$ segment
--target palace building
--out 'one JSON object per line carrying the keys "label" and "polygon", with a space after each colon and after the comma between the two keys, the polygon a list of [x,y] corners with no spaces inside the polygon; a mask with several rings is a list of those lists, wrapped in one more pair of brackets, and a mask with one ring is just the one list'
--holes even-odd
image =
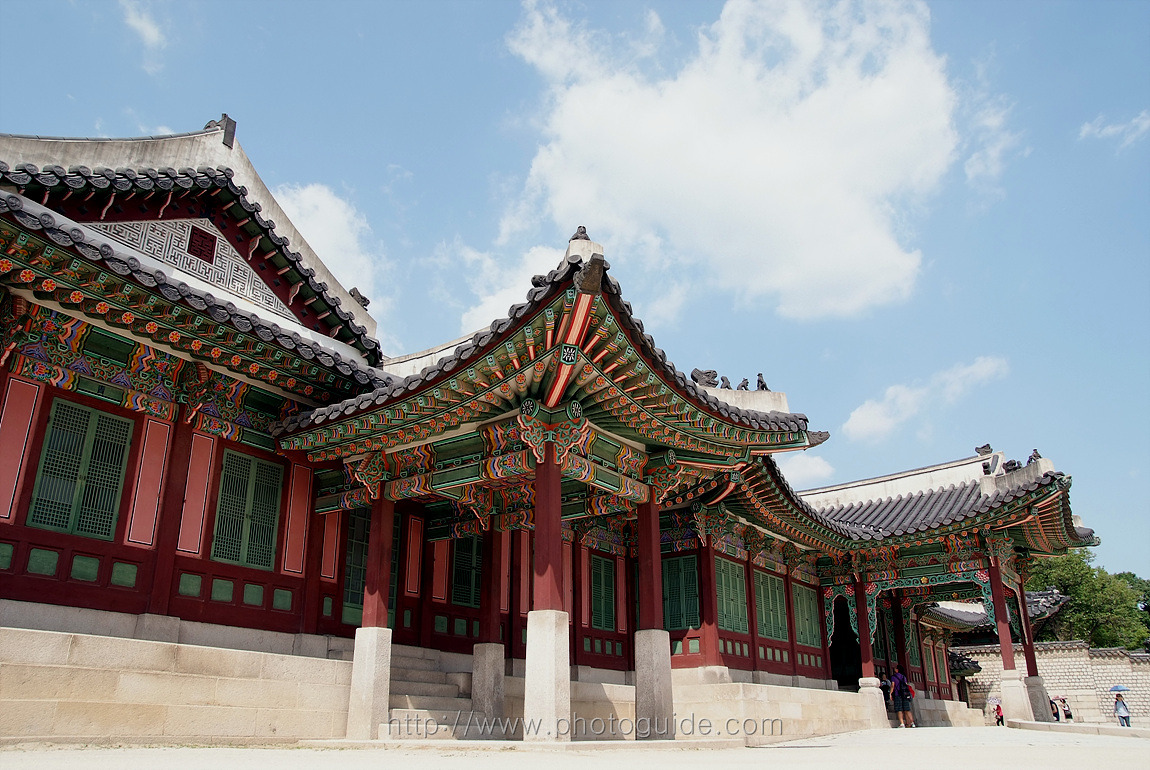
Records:
{"label": "palace building", "polygon": [[[807,449],[829,439],[775,391],[718,389],[675,368],[635,316],[600,247],[580,229],[557,268],[524,287],[525,300],[469,339],[396,359],[383,355],[359,289],[341,285],[292,225],[235,140],[235,123],[226,116],[195,133],[119,140],[0,135],[0,659],[0,734],[11,737],[421,738],[419,724],[456,719],[450,737],[521,737],[526,740],[627,736],[626,719],[639,737],[707,737],[679,718],[735,723],[750,742],[791,735],[888,725],[878,678],[902,665],[917,688],[916,708],[923,723],[981,724],[959,699],[947,658],[952,625],[937,602],[981,602],[1001,648],[1003,708],[1015,719],[1047,714],[1022,587],[1031,561],[1098,542],[1070,513],[1069,478],[1036,453],[1025,466],[985,447],[965,459],[874,479],[797,493],[780,473],[773,454]],[[496,716],[527,721],[494,732],[473,725]],[[610,735],[575,722],[613,718]]]}

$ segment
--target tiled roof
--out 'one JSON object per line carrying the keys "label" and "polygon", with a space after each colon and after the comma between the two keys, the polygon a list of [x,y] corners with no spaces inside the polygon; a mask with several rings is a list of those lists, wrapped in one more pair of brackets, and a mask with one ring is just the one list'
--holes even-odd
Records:
{"label": "tiled roof", "polygon": [[979,663],[972,658],[961,653],[957,652],[953,649],[948,649],[948,668],[952,676],[973,676],[981,671],[981,667]]}
{"label": "tiled roof", "polygon": [[[820,507],[816,501],[812,506],[828,519],[837,523],[851,532],[853,537],[864,540],[874,540],[928,530],[958,522],[1003,505],[1027,493],[1048,485],[1065,476],[1053,470],[1039,475],[1027,474],[1015,484],[987,494],[978,480],[884,498]],[[1084,539],[1092,535],[1093,531],[1080,528],[1079,536]],[[809,493],[801,493],[805,498]]]}
{"label": "tiled roof", "polygon": [[[585,264],[580,254],[570,254],[550,273],[533,277],[525,302],[511,306],[507,317],[494,321],[489,328],[478,332],[452,352],[417,373],[391,384],[341,402],[294,416],[273,429],[273,435],[296,432],[330,420],[348,416],[412,394],[458,370],[466,370],[468,362],[480,359],[501,344],[503,335],[530,319],[555,298],[560,289],[576,275]],[[695,405],[732,422],[757,430],[802,431],[807,430],[807,417],[801,413],[763,412],[742,409],[729,404],[708,393],[670,362],[651,336],[645,333],[642,321],[634,316],[630,303],[621,299],[621,287],[603,268],[601,288],[604,299],[612,305],[624,330],[632,333],[642,356],[661,372],[671,386]],[[824,442],[829,434],[812,434],[811,444]]]}
{"label": "tiled roof", "polygon": [[[97,239],[61,216],[56,216],[33,202],[26,206],[20,195],[0,194],[0,213],[8,213],[29,230],[42,231],[46,237],[59,246],[72,248],[94,263],[101,263],[117,275],[131,278],[143,286],[156,291],[171,302],[181,302],[198,311],[204,312],[216,322],[229,324],[241,332],[253,334],[265,342],[274,343],[328,369],[333,369],[365,386],[381,387],[390,381],[383,373],[304,337],[297,332],[284,330],[279,325],[238,309],[231,302],[197,290],[162,269],[148,269],[136,258],[125,254],[123,245]],[[0,176],[8,180],[7,167],[0,160]]]}
{"label": "tiled roof", "polygon": [[[233,171],[227,167],[171,168],[91,168],[81,165],[66,168],[56,165],[40,167],[29,163],[17,163],[13,166],[0,159],[0,181],[21,188],[34,183],[47,189],[64,188],[71,192],[107,190],[122,192],[182,191],[197,187],[201,189],[224,188],[236,196],[236,201],[260,230],[260,236],[267,238],[299,274],[310,289],[315,292],[348,329],[357,343],[367,352],[369,361],[379,361],[381,357],[378,341],[368,335],[366,328],[355,322],[354,314],[342,308],[340,298],[329,293],[327,283],[317,279],[315,270],[303,264],[301,255],[289,248],[289,240],[277,234],[275,222],[261,216],[262,205],[248,199],[248,188],[232,181]],[[62,245],[72,245],[68,232],[59,231],[56,235],[49,234]],[[33,223],[22,218],[21,223],[34,228]]]}
{"label": "tiled roof", "polygon": [[[972,631],[992,628],[982,602],[948,602],[932,606],[927,614],[934,614],[953,623],[966,626],[968,631]],[[1048,588],[1041,591],[1025,591],[1027,612],[1032,622],[1042,620],[1055,614],[1069,601],[1069,597],[1054,588]]]}

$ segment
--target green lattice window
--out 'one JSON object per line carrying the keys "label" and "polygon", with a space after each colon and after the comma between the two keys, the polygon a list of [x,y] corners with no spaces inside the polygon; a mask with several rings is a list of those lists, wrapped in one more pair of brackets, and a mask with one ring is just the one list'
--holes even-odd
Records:
{"label": "green lattice window", "polygon": [[[344,587],[341,619],[343,623],[358,626],[362,623],[363,606],[365,592],[371,511],[368,507],[348,510],[347,539],[345,553],[345,564]],[[387,627],[394,628],[395,606],[397,591],[401,519],[400,515],[394,515],[392,544],[391,577],[389,584],[388,615]]]}
{"label": "green lattice window", "polygon": [[937,681],[935,678],[934,663],[934,659],[932,647],[929,644],[924,647],[924,658],[926,677],[928,681]]}
{"label": "green lattice window", "polygon": [[718,621],[719,629],[746,634],[749,630],[746,595],[745,570],[743,565],[721,558],[716,558],[715,563]]}
{"label": "green lattice window", "polygon": [[130,444],[134,425],[132,421],[60,399],[53,402],[27,522],[31,526],[106,540],[114,537]]}
{"label": "green lattice window", "polygon": [[821,647],[821,639],[817,592],[813,589],[793,582],[792,587],[792,598],[795,618],[796,634],[796,643],[810,647]]}
{"label": "green lattice window", "polygon": [[616,630],[615,608],[616,604],[615,587],[615,564],[614,560],[594,555],[590,556],[592,607],[592,628],[610,631]]}
{"label": "green lattice window", "polygon": [[224,454],[218,498],[211,559],[266,570],[273,569],[284,471],[281,466],[228,450]]}
{"label": "green lattice window", "polygon": [[884,628],[884,622],[883,618],[884,614],[882,610],[876,610],[875,628],[873,630],[873,657],[877,660],[886,660],[886,638]]}
{"label": "green lattice window", "polygon": [[905,622],[906,628],[906,638],[907,642],[906,647],[908,657],[908,661],[911,666],[917,666],[921,665],[921,661],[920,646],[916,627],[914,621],[908,618]]}
{"label": "green lattice window", "polygon": [[662,569],[664,614],[665,630],[683,630],[699,627],[698,577],[696,556],[683,556],[662,560]]}
{"label": "green lattice window", "polygon": [[452,601],[454,605],[476,608],[481,606],[481,539],[476,536],[465,536],[453,540]]}
{"label": "green lattice window", "polygon": [[947,683],[947,671],[945,659],[946,653],[944,647],[937,647],[937,672],[938,674],[937,681],[941,683]]}
{"label": "green lattice window", "polygon": [[754,582],[758,636],[780,641],[788,641],[784,580],[779,576],[755,571]]}

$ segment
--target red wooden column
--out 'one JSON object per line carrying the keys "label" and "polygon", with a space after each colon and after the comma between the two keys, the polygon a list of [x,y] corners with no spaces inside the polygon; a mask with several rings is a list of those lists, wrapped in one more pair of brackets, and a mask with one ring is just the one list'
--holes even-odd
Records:
{"label": "red wooden column", "polygon": [[317,632],[321,613],[321,579],[325,532],[327,523],[326,516],[314,513],[314,504],[309,512],[308,534],[306,542],[304,585],[301,603],[301,632],[313,634]]}
{"label": "red wooden column", "polygon": [[31,457],[28,448],[45,405],[44,392],[49,386],[11,376],[5,366],[0,365],[0,444],[0,524],[13,524],[17,519],[17,508],[24,483],[33,483],[29,476],[34,479],[34,473],[27,473],[28,466],[36,464],[37,458]]}
{"label": "red wooden column", "polygon": [[156,542],[156,565],[148,607],[151,614],[168,615],[174,573],[174,563],[180,530],[186,490],[189,479],[189,467],[192,445],[193,426],[186,419],[187,405],[181,405],[177,414],[173,438],[169,447],[166,478],[160,504]]}
{"label": "red wooden column", "polygon": [[748,557],[745,563],[745,594],[747,603],[748,623],[748,631],[751,638],[751,670],[759,670],[761,666],[765,665],[765,660],[760,659],[758,653],[758,610],[754,586],[754,569],[753,558],[748,551]]}
{"label": "red wooden column", "polygon": [[1034,643],[1033,630],[1029,618],[1029,614],[1026,606],[1025,593],[1021,581],[1015,592],[1018,601],[1020,617],[1020,627],[1023,633],[1023,649],[1027,672],[1027,676],[1039,676]]}
{"label": "red wooden column", "polygon": [[[830,648],[830,640],[827,633],[826,618],[827,618],[826,607],[826,597],[820,586],[816,591],[819,605],[819,611],[818,616],[819,620],[820,642],[822,652],[823,668],[823,676],[828,681],[833,679],[833,668],[831,663]],[[832,599],[831,612],[833,618],[834,606]]]}
{"label": "red wooden column", "polygon": [[906,610],[903,606],[901,592],[896,588],[892,594],[892,622],[894,638],[896,665],[901,667],[906,677],[910,676],[908,656],[906,646],[906,630],[905,625],[907,621]]}
{"label": "red wooden column", "polygon": [[[792,677],[798,674],[797,631],[794,609],[793,591],[791,573],[792,564],[788,561],[784,566],[784,588],[789,650],[789,660]],[[823,609],[822,590],[818,592],[820,614],[825,616]],[[820,623],[821,632],[825,642],[825,621]],[[824,662],[830,660],[824,651]]]}
{"label": "red wooden column", "polygon": [[951,700],[955,699],[954,685],[952,679],[949,668],[949,631],[943,637],[941,647],[942,656],[941,656],[943,675],[942,683],[945,687],[945,698]]}
{"label": "red wooden column", "polygon": [[380,496],[373,501],[368,546],[362,626],[380,628],[387,627],[388,604],[393,543],[394,509],[394,502],[386,498],[380,489]]}
{"label": "red wooden column", "polygon": [[640,630],[663,629],[664,625],[662,595],[661,554],[659,517],[660,511],[657,502],[652,500],[639,505],[637,513],[638,517],[638,544],[639,578],[636,588],[639,595],[639,613],[638,626]]}
{"label": "red wooden column", "polygon": [[636,720],[645,720],[650,729],[637,735],[641,739],[670,739],[674,737],[674,707],[671,680],[670,635],[664,628],[661,562],[660,509],[653,486],[650,499],[639,505],[637,510],[638,522],[638,577],[635,588],[639,601],[639,615],[634,636],[633,656],[635,673],[635,696]]}
{"label": "red wooden column", "polygon": [[537,733],[523,735],[526,741],[571,741],[570,711],[571,655],[570,649],[571,625],[565,603],[563,546],[561,512],[561,476],[554,443],[547,440],[543,447],[543,459],[535,465],[534,551],[532,608],[527,617],[527,643],[525,667],[523,712],[524,720],[537,720],[542,727]]}
{"label": "red wooden column", "polygon": [[713,548],[708,544],[700,548],[699,569],[700,567],[699,584],[701,650],[704,665],[723,665],[719,645],[719,632],[717,622],[717,590],[715,556]]}
{"label": "red wooden column", "polygon": [[561,506],[561,481],[560,468],[556,461],[555,448],[553,442],[546,442],[544,460],[535,466],[535,486],[536,498],[534,516],[534,584],[532,610],[564,610],[562,571],[563,564]]}
{"label": "red wooden column", "polygon": [[1002,661],[1002,667],[1004,671],[1012,671],[1016,669],[1005,596],[1005,592],[997,557],[993,557],[990,561],[989,576]]}
{"label": "red wooden column", "polygon": [[863,678],[875,676],[870,624],[865,591],[866,584],[856,572],[854,584],[855,592],[855,607],[858,627],[861,663],[861,674]]}
{"label": "red wooden column", "polygon": [[506,648],[501,635],[501,594],[503,570],[503,533],[491,528],[483,534],[481,565],[480,633],[478,641],[473,647],[472,708],[490,718],[503,717]]}
{"label": "red wooden column", "polygon": [[379,495],[372,503],[361,628],[356,630],[346,734],[351,739],[372,739],[377,737],[377,728],[388,720],[390,697],[392,631],[387,627],[389,590],[393,546],[394,502],[387,499],[380,488]]}
{"label": "red wooden column", "polygon": [[503,558],[502,549],[502,533],[492,528],[483,534],[482,554],[480,634],[479,639],[480,643],[501,643],[500,626],[501,617],[500,610],[500,595]]}

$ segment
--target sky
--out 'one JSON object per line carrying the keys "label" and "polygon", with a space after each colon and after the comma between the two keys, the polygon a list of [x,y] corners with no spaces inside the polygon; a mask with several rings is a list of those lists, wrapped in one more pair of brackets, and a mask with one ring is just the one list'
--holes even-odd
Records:
{"label": "sky", "polygon": [[134,136],[197,130],[224,111],[238,121],[237,139],[302,233],[341,281],[367,294],[388,354],[418,351],[486,326],[524,298],[532,275],[554,268],[579,224],[600,244],[637,315],[680,370],[715,369],[735,382],[759,374],[831,440],[781,462],[795,488],[822,486],[963,458],[985,442],[1023,462],[1035,447],[1073,478],[1072,507],[1101,538],[1097,565],[1150,575],[1150,2],[797,2],[285,2],[0,0],[0,20],[7,42],[0,50],[0,132],[72,136]]}

